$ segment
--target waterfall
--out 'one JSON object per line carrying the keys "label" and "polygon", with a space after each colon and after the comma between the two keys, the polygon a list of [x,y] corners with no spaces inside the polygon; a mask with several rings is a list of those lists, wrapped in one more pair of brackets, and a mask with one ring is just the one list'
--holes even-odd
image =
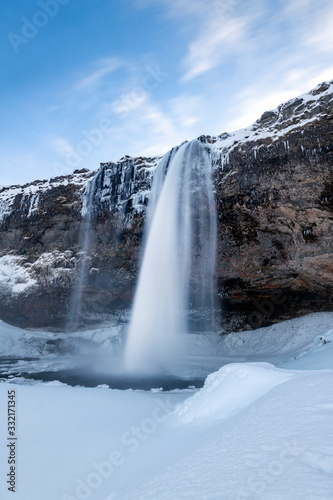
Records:
{"label": "waterfall", "polygon": [[78,264],[76,281],[71,295],[69,307],[69,315],[66,330],[69,331],[73,331],[77,330],[82,322],[82,307],[83,289],[84,281],[87,275],[87,265],[89,261],[89,256],[91,237],[91,226],[93,210],[93,203],[95,188],[95,181],[96,177],[94,176],[86,185],[82,206],[82,220],[80,226],[78,248],[81,254],[81,257]]}
{"label": "waterfall", "polygon": [[167,369],[177,352],[180,334],[189,331],[189,310],[193,308],[205,311],[202,329],[211,331],[214,327],[213,312],[213,292],[216,246],[216,219],[210,159],[207,149],[197,140],[184,144],[168,153],[160,162],[155,173],[148,210],[145,245],[129,328],[125,354],[125,365],[127,370],[133,372],[147,372]]}

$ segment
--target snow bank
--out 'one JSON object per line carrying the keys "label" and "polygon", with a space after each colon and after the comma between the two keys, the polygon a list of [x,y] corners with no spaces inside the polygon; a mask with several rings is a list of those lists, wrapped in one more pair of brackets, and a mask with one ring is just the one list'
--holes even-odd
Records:
{"label": "snow bank", "polygon": [[[333,349],[333,312],[313,313],[297,318],[252,331],[234,332],[226,335],[206,334],[182,335],[183,358],[178,364],[178,371],[180,375],[192,377],[194,373],[204,378],[210,373],[217,370],[223,365],[244,362],[268,362],[283,368],[292,368],[293,364],[297,362],[296,368],[307,369],[307,358],[313,363],[313,353],[318,352],[318,368],[333,368],[333,356],[330,356],[330,345]],[[323,351],[327,352],[324,363],[322,355]]]}
{"label": "snow bank", "polygon": [[[332,402],[333,384],[333,371],[304,371],[284,383],[277,386],[233,417],[226,420],[203,419],[195,425],[183,425],[165,431],[165,442],[160,445],[161,452],[169,454],[169,466],[163,468],[159,474],[147,474],[136,487],[127,491],[114,484],[115,499],[128,500],[271,500],[331,500],[333,488],[333,406]],[[185,449],[186,437],[192,436],[192,450]],[[177,452],[184,445],[182,456],[177,459]],[[172,451],[168,447],[169,442],[173,443]]]}
{"label": "snow bank", "polygon": [[[285,334],[280,341],[272,327],[262,329],[256,342],[266,338],[264,348],[269,357],[269,339],[278,338],[271,345],[278,364],[284,362],[285,353],[280,358],[276,352],[277,345],[298,335],[292,349],[301,344],[302,327],[308,342],[326,329],[326,343],[306,352],[300,349],[290,363],[290,370],[279,369],[268,363],[238,363],[228,364],[208,377],[204,387],[191,397],[186,390],[172,393],[111,390],[103,387],[92,389],[67,387],[58,382],[42,383],[14,378],[0,385],[0,401],[6,402],[8,390],[16,390],[18,426],[18,459],[16,500],[166,500],[299,500],[332,499],[333,455],[333,369],[322,369],[329,357],[333,359],[333,342],[328,342],[333,316],[322,312],[278,325]],[[38,345],[38,332],[26,332],[0,322],[0,347],[6,337],[8,349],[16,347],[18,338],[32,352]],[[3,445],[0,449],[0,477],[7,478],[7,448]],[[0,411],[0,432],[2,441],[7,440],[7,411]],[[78,334],[96,336],[103,341],[107,328]],[[0,497],[9,499],[4,478],[0,480]],[[295,371],[297,364],[305,360],[306,370]],[[112,468],[111,461],[115,454],[122,459]],[[54,334],[39,332],[44,341]]]}
{"label": "snow bank", "polygon": [[178,407],[176,414],[182,422],[187,423],[204,418],[225,418],[237,413],[246,406],[253,402],[274,387],[292,378],[293,372],[276,368],[272,365],[268,363],[245,363],[241,364],[232,364],[224,366],[218,371],[209,375],[206,379],[204,387]]}
{"label": "snow bank", "polygon": [[221,348],[226,356],[247,356],[255,354],[258,357],[269,357],[270,361],[277,355],[281,361],[281,357],[285,355],[287,359],[291,356],[295,355],[297,356],[322,343],[321,338],[329,337],[333,322],[333,312],[325,313],[313,313],[297,318],[281,322],[270,326],[257,329],[253,331],[236,332],[223,336],[221,340]]}

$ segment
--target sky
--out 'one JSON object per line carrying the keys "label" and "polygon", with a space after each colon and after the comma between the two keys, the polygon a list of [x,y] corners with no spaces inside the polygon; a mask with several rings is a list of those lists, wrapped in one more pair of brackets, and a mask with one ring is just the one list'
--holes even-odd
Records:
{"label": "sky", "polygon": [[308,91],[323,81],[333,79],[333,2],[329,0],[13,0],[0,3],[1,110],[0,115],[0,185],[21,184],[35,180],[69,174],[80,168],[98,169],[100,162],[115,161],[125,155],[140,156],[163,154],[176,145],[204,134],[215,135],[249,126],[266,111],[291,98]]}

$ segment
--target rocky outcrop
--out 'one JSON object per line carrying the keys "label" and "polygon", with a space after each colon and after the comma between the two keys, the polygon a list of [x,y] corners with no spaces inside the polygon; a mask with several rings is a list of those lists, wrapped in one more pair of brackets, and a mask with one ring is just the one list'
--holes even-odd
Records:
{"label": "rocky outcrop", "polygon": [[[26,327],[57,329],[66,327],[71,311],[71,296],[78,280],[85,250],[83,240],[88,237],[90,244],[87,270],[83,283],[83,307],[84,323],[98,321],[129,307],[135,286],[145,210],[153,173],[159,158],[133,158],[125,157],[118,162],[102,164],[97,172],[77,171],[71,176],[53,178],[49,181],[37,181],[28,185],[3,188],[0,194],[0,318],[15,325]],[[88,227],[83,224],[87,198],[87,187],[91,181],[94,189],[93,218]]]}
{"label": "rocky outcrop", "polygon": [[[313,311],[332,310],[333,270],[333,112],[333,82],[322,84],[309,93],[283,104],[278,109],[265,113],[252,127],[233,133],[224,133],[217,137],[203,136],[199,138],[210,151],[215,180],[218,221],[217,296],[223,308],[218,326],[225,330],[253,328]],[[145,213],[153,175],[159,158],[138,158],[124,157],[119,162],[102,164],[97,172],[77,171],[71,176],[54,178],[49,181],[37,181],[31,184],[0,189],[0,319],[25,327],[64,328],[70,312],[70,297],[82,265],[84,245],[80,232],[87,209],[88,192],[92,194],[92,218],[89,231],[90,251],[83,283],[82,322],[105,320],[111,314],[119,314],[131,305],[138,270]]]}
{"label": "rocky outcrop", "polygon": [[214,149],[219,150],[224,142],[233,143],[224,147],[219,161],[225,167],[216,171],[216,180],[219,229],[218,288],[224,303],[227,328],[234,323],[236,327],[255,327],[306,313],[310,311],[332,310],[333,304],[333,141],[333,84],[321,84],[310,93],[281,105],[277,110],[264,114],[250,129],[223,139],[211,139]]}

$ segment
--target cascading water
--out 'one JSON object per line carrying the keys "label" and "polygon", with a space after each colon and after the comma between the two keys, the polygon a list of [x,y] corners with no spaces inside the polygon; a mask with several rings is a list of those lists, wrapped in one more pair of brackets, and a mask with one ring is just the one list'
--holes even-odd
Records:
{"label": "cascading water", "polygon": [[155,173],[148,210],[145,246],[129,329],[125,353],[125,367],[130,372],[154,372],[167,369],[176,354],[179,334],[189,331],[188,317],[190,308],[200,309],[207,312],[204,316],[206,325],[201,325],[203,330],[213,330],[213,292],[216,246],[216,219],[210,158],[206,148],[197,140],[184,144],[168,153],[160,162]]}
{"label": "cascading water", "polygon": [[82,320],[82,303],[83,287],[87,272],[87,267],[89,256],[91,233],[91,226],[93,210],[93,203],[95,183],[95,176],[87,183],[82,208],[82,219],[79,236],[79,247],[81,254],[81,258],[78,265],[77,278],[71,297],[70,304],[69,318],[67,324],[67,331],[74,331],[78,329]]}

